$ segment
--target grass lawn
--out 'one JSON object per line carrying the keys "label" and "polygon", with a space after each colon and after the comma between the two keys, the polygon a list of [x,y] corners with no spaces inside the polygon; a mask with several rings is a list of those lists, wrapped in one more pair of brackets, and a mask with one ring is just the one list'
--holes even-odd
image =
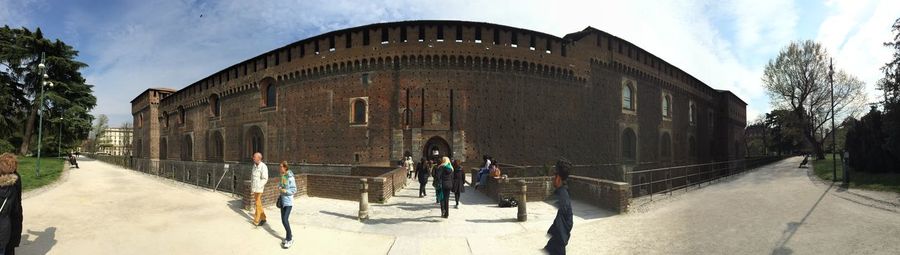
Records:
{"label": "grass lawn", "polygon": [[41,187],[56,181],[60,176],[65,162],[61,159],[50,157],[41,157],[41,173],[40,177],[36,177],[35,169],[37,158],[33,157],[18,157],[18,172],[22,177],[23,189],[26,191]]}
{"label": "grass lawn", "polygon": [[[880,174],[851,171],[850,174],[850,187],[870,190],[885,191],[900,192],[900,174]],[[820,178],[827,181],[832,181],[832,155],[828,154],[824,160],[817,160],[813,161],[814,173]],[[837,168],[837,180],[842,182],[842,165],[840,161],[840,157],[838,157]]]}

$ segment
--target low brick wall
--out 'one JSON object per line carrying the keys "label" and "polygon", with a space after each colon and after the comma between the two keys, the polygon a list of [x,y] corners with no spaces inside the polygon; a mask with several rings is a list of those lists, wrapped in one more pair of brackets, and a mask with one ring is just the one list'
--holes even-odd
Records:
{"label": "low brick wall", "polygon": [[488,177],[485,186],[479,186],[478,190],[497,201],[503,198],[514,198],[518,196],[519,188],[517,182],[523,179],[526,183],[526,198],[529,202],[538,201],[542,201],[551,196],[554,190],[550,182],[552,177],[534,177],[520,178],[496,179]]}
{"label": "low brick wall", "polygon": [[362,166],[357,166],[350,169],[349,175],[353,176],[357,176],[376,177],[381,176],[397,169],[394,167],[384,167]]}
{"label": "low brick wall", "polygon": [[[384,203],[402,189],[406,184],[406,173],[404,169],[397,168],[375,177],[359,176],[333,175],[311,174],[296,174],[295,178],[298,188],[297,196],[306,195],[313,197],[319,197],[344,200],[359,201],[359,189],[360,179],[367,179],[368,185],[368,198],[371,203]],[[267,182],[263,198],[263,205],[267,206],[275,204],[278,193],[277,186],[278,178],[276,177]],[[244,182],[244,188],[241,194],[243,198],[245,210],[251,208],[253,203],[249,188],[249,180]]]}
{"label": "low brick wall", "polygon": [[579,176],[570,176],[568,183],[569,190],[571,197],[605,209],[620,213],[624,213],[628,211],[631,195],[630,184],[623,182],[618,182]]}

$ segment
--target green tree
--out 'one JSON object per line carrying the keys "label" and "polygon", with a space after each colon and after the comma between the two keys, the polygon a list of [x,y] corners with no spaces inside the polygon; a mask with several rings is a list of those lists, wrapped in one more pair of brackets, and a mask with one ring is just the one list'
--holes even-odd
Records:
{"label": "green tree", "polygon": [[892,24],[892,31],[894,34],[893,41],[884,43],[893,50],[892,59],[881,68],[885,75],[885,77],[881,79],[877,85],[878,89],[882,91],[884,95],[884,101],[882,102],[884,110],[883,125],[883,131],[888,135],[884,145],[894,158],[900,158],[900,17]]}
{"label": "green tree", "polygon": [[769,61],[765,68],[762,80],[776,109],[783,109],[790,110],[796,118],[796,128],[802,131],[802,136],[815,154],[817,158],[824,159],[824,151],[823,144],[825,137],[829,136],[833,130],[828,129],[830,121],[836,117],[840,118],[856,114],[865,105],[865,97],[863,93],[864,84],[857,78],[843,71],[839,71],[834,74],[834,113],[831,112],[831,88],[829,82],[829,58],[827,52],[819,43],[811,41],[793,42],[783,49],[775,59]]}
{"label": "green tree", "polygon": [[108,128],[108,118],[105,114],[101,114],[97,116],[96,122],[92,128],[91,133],[91,146],[89,149],[89,153],[95,153],[103,148],[111,146],[109,142],[104,139],[104,135]]}
{"label": "green tree", "polygon": [[[0,100],[11,103],[0,105],[4,115],[0,120],[0,135],[9,138],[8,144],[18,143],[19,154],[27,154],[31,150],[38,118],[38,112],[43,104],[43,114],[46,122],[48,116],[62,116],[67,126],[62,137],[70,137],[63,142],[70,144],[77,144],[78,140],[86,138],[93,118],[88,112],[96,106],[96,99],[93,95],[92,86],[86,83],[79,70],[88,66],[74,59],[78,56],[78,51],[58,39],[53,41],[45,38],[39,27],[33,31],[26,28],[12,28],[5,26],[0,29],[0,82],[3,86],[0,90]],[[37,65],[43,60],[45,62],[48,81],[54,83],[54,87],[44,86],[45,100],[40,100],[41,79]],[[45,132],[50,131],[50,125],[45,125]],[[45,58],[41,58],[43,52]]]}

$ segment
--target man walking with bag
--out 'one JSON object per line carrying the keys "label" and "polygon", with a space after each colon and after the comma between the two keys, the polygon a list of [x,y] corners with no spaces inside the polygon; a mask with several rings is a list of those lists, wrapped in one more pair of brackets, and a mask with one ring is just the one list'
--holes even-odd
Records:
{"label": "man walking with bag", "polygon": [[262,162],[262,153],[257,152],[252,155],[253,163],[251,174],[251,190],[255,204],[255,212],[253,221],[254,225],[260,226],[266,223],[266,217],[261,200],[265,185],[268,179],[268,170],[266,164]]}

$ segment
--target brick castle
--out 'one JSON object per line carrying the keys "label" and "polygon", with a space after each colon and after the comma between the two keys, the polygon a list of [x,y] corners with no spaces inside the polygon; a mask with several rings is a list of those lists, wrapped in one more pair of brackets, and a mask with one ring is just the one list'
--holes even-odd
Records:
{"label": "brick castle", "polygon": [[263,152],[269,162],[387,165],[410,152],[415,159],[434,152],[475,164],[487,153],[507,164],[544,164],[563,157],[580,164],[610,164],[667,166],[744,158],[745,102],[728,91],[716,90],[678,68],[627,41],[591,27],[560,37],[539,32],[489,23],[457,21],[408,21],[374,24],[330,32],[290,44],[233,65],[178,90],[159,88],[148,89],[131,101],[134,120],[134,151],[135,158],[217,162],[246,162],[253,151]]}

